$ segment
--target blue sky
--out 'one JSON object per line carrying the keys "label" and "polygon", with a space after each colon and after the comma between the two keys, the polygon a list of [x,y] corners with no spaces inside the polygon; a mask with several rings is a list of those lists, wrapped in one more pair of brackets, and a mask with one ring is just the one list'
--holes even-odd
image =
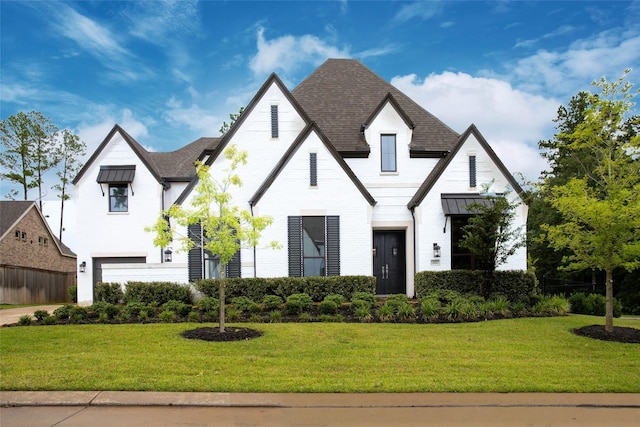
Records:
{"label": "blue sky", "polygon": [[1,1],[1,118],[20,111],[39,110],[61,128],[68,128],[80,136],[92,152],[117,122],[149,150],[172,151],[202,136],[216,136],[223,120],[248,102],[268,76],[275,71],[291,90],[328,57],[356,57],[384,79],[391,82],[459,133],[474,122],[511,170],[536,180],[544,165],[536,146],[538,140],[552,138],[557,108],[580,90],[591,90],[590,82],[603,76],[613,81],[627,68],[634,69],[628,80],[637,83],[640,70],[640,1],[199,1],[79,1],[75,2]]}

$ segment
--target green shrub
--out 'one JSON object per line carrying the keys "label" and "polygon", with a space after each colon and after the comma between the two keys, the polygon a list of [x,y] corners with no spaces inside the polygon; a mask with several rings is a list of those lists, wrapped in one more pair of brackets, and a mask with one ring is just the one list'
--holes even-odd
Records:
{"label": "green shrub", "polygon": [[70,304],[66,304],[56,309],[53,313],[57,318],[61,320],[65,320],[70,319],[71,314],[74,307],[74,306]]}
{"label": "green shrub", "polygon": [[247,307],[247,311],[251,314],[259,314],[262,310],[262,308],[260,304],[253,302]]}
{"label": "green shrub", "polygon": [[[587,295],[580,292],[571,295],[568,300],[571,308],[571,312],[577,314],[582,314],[600,316],[604,316],[606,313],[606,299],[603,295],[592,293]],[[613,313],[614,317],[620,317],[622,312],[622,305],[620,301],[615,298],[613,300]]]}
{"label": "green shrub", "polygon": [[45,319],[51,316],[49,314],[46,310],[37,310],[34,312],[34,316],[37,320],[42,322]]}
{"label": "green shrub", "polygon": [[56,316],[48,316],[44,318],[43,317],[42,323],[45,325],[54,325],[56,324],[58,320]]}
{"label": "green shrub", "polygon": [[334,301],[326,299],[319,303],[318,308],[319,313],[327,315],[333,315],[337,313],[337,309],[338,307],[336,303]]}
{"label": "green shrub", "polygon": [[73,285],[68,287],[67,292],[70,299],[72,303],[77,303],[77,286]]}
{"label": "green shrub", "polygon": [[133,301],[142,302],[146,304],[156,303],[160,306],[169,301],[174,300],[187,304],[193,304],[193,299],[190,286],[169,282],[127,282],[124,297],[124,301],[128,303]]}
{"label": "green shrub", "polygon": [[245,296],[241,296],[237,297],[233,297],[231,300],[231,303],[233,307],[241,312],[243,312],[248,311],[249,307],[255,302],[251,300],[251,299]]}
{"label": "green shrub", "polygon": [[22,326],[27,326],[31,324],[31,316],[27,314],[26,315],[22,315],[19,319],[19,324]]}
{"label": "green shrub", "polygon": [[188,321],[193,322],[199,322],[200,320],[200,313],[197,311],[190,311],[187,317]]}
{"label": "green shrub", "polygon": [[406,321],[412,322],[416,320],[416,310],[413,305],[408,303],[404,303],[399,306],[397,310],[397,315],[401,320]]}
{"label": "green shrub", "polygon": [[302,312],[298,317],[298,321],[301,322],[309,322],[313,319],[312,318],[311,314],[307,312]]}
{"label": "green shrub", "polygon": [[116,318],[120,312],[120,308],[113,304],[102,301],[101,302],[97,302],[90,306],[88,310],[98,313],[99,317],[105,315],[107,319]]}
{"label": "green shrub", "polygon": [[[434,290],[445,289],[452,290],[464,294],[482,295],[482,286],[484,278],[482,271],[452,270],[448,271],[424,271],[415,274],[415,280],[416,297],[422,299]],[[536,279],[534,273],[523,271],[495,271],[492,289],[492,296],[502,295],[511,301],[523,301],[536,291],[537,287]]]}
{"label": "green shrub", "polygon": [[425,321],[434,319],[438,317],[440,312],[441,305],[439,300],[434,297],[428,297],[421,300],[421,312],[422,316]]}
{"label": "green shrub", "polygon": [[333,315],[329,314],[323,314],[319,315],[318,320],[321,322],[329,322],[338,323],[343,321],[344,319],[342,315],[338,314]]}
{"label": "green shrub", "polygon": [[569,312],[570,304],[568,300],[561,296],[556,295],[552,296],[544,296],[540,298],[540,299],[533,308],[532,312],[537,315],[565,315]]}
{"label": "green shrub", "polygon": [[386,299],[384,304],[387,305],[391,306],[394,310],[395,313],[398,313],[399,308],[403,305],[408,304],[408,299],[406,295],[402,294],[393,294],[395,295],[391,295]]}
{"label": "green shrub", "polygon": [[337,305],[335,306],[340,307],[345,301],[345,297],[339,294],[329,294],[323,299],[328,301],[332,301]]}
{"label": "green shrub", "polygon": [[173,311],[167,310],[163,310],[159,315],[159,319],[164,322],[169,323],[171,323],[175,321],[176,315]]}
{"label": "green shrub", "polygon": [[311,309],[313,305],[313,301],[312,299],[308,294],[304,293],[296,293],[298,294],[293,294],[287,297],[287,302],[294,300],[298,301],[301,305],[302,309],[302,311],[307,311]]}
{"label": "green shrub", "polygon": [[521,301],[514,303],[512,307],[512,311],[515,315],[519,315],[526,311],[526,303],[522,301]]}
{"label": "green shrub", "polygon": [[505,317],[511,314],[509,301],[503,296],[498,296],[492,300],[487,303],[490,310],[493,314],[499,315]]}
{"label": "green shrub", "polygon": [[282,308],[283,301],[281,297],[276,295],[268,295],[263,298],[262,303],[266,311],[278,310]]}
{"label": "green shrub", "polygon": [[218,311],[219,309],[219,301],[217,298],[211,297],[208,296],[203,298],[197,302],[196,306],[200,311],[205,313],[211,311]]}
{"label": "green shrub", "polygon": [[78,322],[82,320],[85,320],[88,316],[88,311],[85,307],[77,306],[73,306],[69,314],[70,315],[70,319],[77,323]]}
{"label": "green shrub", "polygon": [[389,322],[394,320],[395,318],[395,310],[393,306],[385,303],[378,310],[378,318],[383,322]]}
{"label": "green shrub", "polygon": [[112,304],[119,304],[123,300],[124,294],[122,290],[122,285],[119,283],[112,283],[98,282],[95,289],[96,297],[96,302],[106,302]]}
{"label": "green shrub", "polygon": [[259,323],[263,322],[263,318],[258,313],[254,313],[250,315],[249,322],[254,323]]}
{"label": "green shrub", "polygon": [[352,304],[356,301],[363,301],[368,303],[370,308],[375,302],[375,296],[373,293],[365,292],[356,292],[352,295],[351,300]]}
{"label": "green shrub", "polygon": [[[368,322],[374,319],[372,315],[370,306],[368,305],[356,305],[354,310],[354,305],[351,307],[355,317],[362,322]],[[359,302],[367,303],[363,301]]]}
{"label": "green shrub", "polygon": [[274,310],[269,313],[269,318],[271,323],[279,323],[281,319],[282,315],[282,312],[279,310]]}
{"label": "green shrub", "polygon": [[302,313],[303,311],[303,307],[302,302],[298,299],[290,299],[288,298],[284,305],[284,310],[287,315],[298,315]]}
{"label": "green shrub", "polygon": [[127,303],[123,310],[126,313],[130,316],[139,316],[140,314],[147,306],[146,304],[139,302],[131,302]]}
{"label": "green shrub", "polygon": [[192,309],[192,304],[186,304],[180,301],[175,300],[171,300],[164,303],[162,307],[164,311],[171,311],[180,316],[187,316]]}

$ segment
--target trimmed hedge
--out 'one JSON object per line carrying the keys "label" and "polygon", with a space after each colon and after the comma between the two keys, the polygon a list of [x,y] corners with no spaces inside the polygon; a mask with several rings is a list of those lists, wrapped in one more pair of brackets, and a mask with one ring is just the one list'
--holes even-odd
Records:
{"label": "trimmed hedge", "polygon": [[[425,271],[415,274],[415,288],[416,298],[422,298],[431,292],[437,290],[451,290],[466,294],[482,295],[482,285],[484,278],[482,271],[459,270],[452,270],[448,271]],[[491,297],[502,295],[512,302],[528,301],[531,295],[535,294],[537,286],[535,275],[531,272],[521,271],[495,271],[494,276],[493,292]]]}
{"label": "trimmed hedge", "polygon": [[[314,276],[298,278],[293,277],[271,278],[229,278],[225,280],[225,299],[229,302],[234,298],[244,296],[254,301],[262,301],[266,295],[277,295],[284,299],[293,294],[307,293],[316,302],[320,302],[327,296],[333,294],[339,294],[350,300],[353,293],[362,292],[375,294],[376,277],[366,276]],[[206,279],[194,282],[194,287],[205,295],[218,297],[219,279]]]}
{"label": "trimmed hedge", "polygon": [[127,282],[124,295],[124,300],[125,304],[131,302],[141,302],[147,304],[156,303],[160,306],[170,301],[174,300],[186,304],[193,304],[193,296],[189,286],[170,282]]}

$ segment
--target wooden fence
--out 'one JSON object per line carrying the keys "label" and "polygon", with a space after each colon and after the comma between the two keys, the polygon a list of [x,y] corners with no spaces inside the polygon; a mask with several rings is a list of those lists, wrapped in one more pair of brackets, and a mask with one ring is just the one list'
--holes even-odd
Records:
{"label": "wooden fence", "polygon": [[0,266],[0,303],[7,304],[41,304],[71,302],[68,292],[68,287],[76,285],[76,276],[75,272],[66,273],[32,269],[22,267]]}

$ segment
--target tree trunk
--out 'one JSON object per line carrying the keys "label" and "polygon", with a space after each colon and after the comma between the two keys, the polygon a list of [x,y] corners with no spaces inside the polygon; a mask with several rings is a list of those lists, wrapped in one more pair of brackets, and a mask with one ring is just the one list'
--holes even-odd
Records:
{"label": "tree trunk", "polygon": [[606,269],[606,302],[605,325],[605,330],[610,333],[613,333],[613,269]]}
{"label": "tree trunk", "polygon": [[61,201],[60,221],[59,235],[59,239],[61,243],[62,241],[63,225],[64,205],[64,192],[63,190]]}
{"label": "tree trunk", "polygon": [[220,270],[219,293],[219,332],[224,334],[225,330],[225,266],[220,265]]}

